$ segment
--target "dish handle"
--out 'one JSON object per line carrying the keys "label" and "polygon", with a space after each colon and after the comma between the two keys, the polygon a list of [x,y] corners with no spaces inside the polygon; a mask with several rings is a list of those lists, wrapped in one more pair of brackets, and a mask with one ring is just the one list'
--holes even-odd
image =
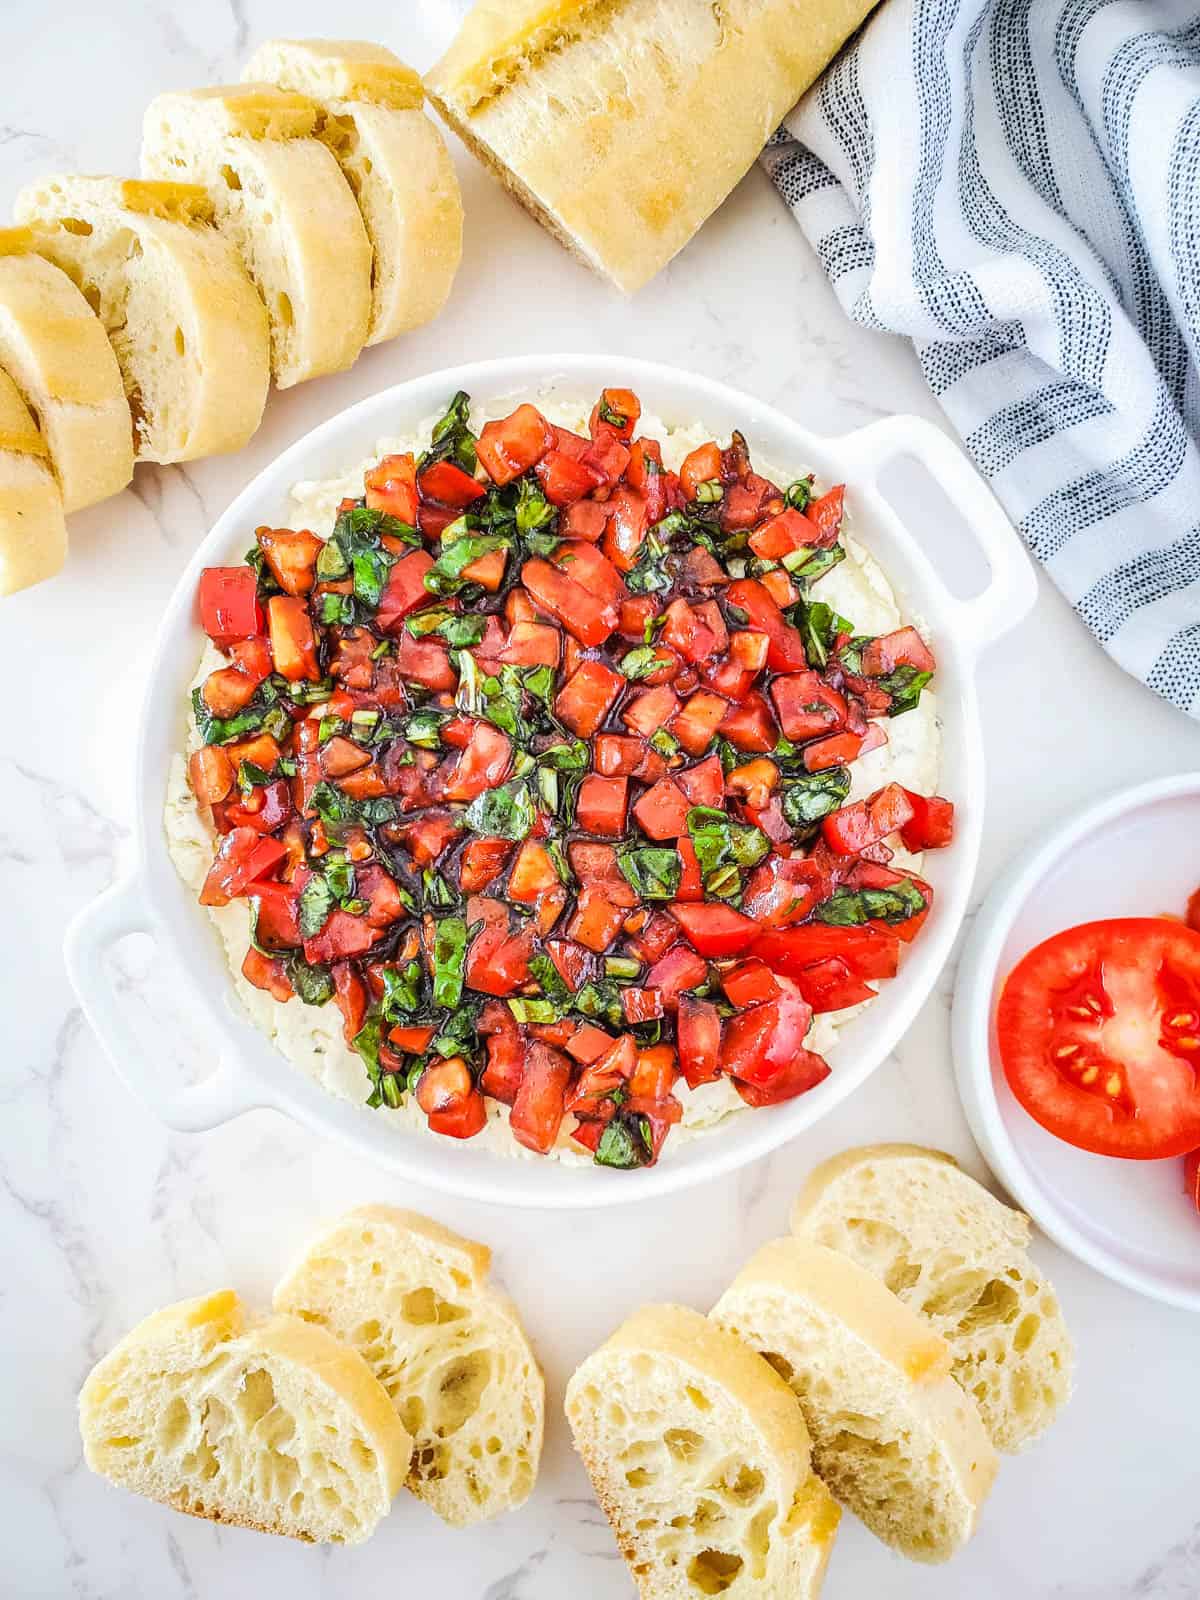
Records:
{"label": "dish handle", "polygon": [[968,600],[948,596],[960,620],[962,640],[977,654],[1013,629],[1031,609],[1037,597],[1037,576],[1029,555],[995,496],[960,448],[931,422],[920,418],[895,416],[879,420],[837,440],[838,448],[852,457],[856,476],[875,485],[883,469],[900,458],[911,457],[922,465],[958,511],[981,546],[990,569],[990,580],[982,592]]}
{"label": "dish handle", "polygon": [[245,1112],[271,1103],[268,1096],[255,1092],[252,1083],[227,1054],[219,1057],[217,1068],[201,1081],[185,1085],[158,1068],[149,1058],[131,1023],[105,965],[105,957],[120,939],[135,933],[154,934],[155,927],[136,874],[119,880],[79,913],[69,926],[63,943],[67,974],[79,998],[86,1019],[98,1037],[118,1076],[168,1127],[184,1132],[211,1129]]}

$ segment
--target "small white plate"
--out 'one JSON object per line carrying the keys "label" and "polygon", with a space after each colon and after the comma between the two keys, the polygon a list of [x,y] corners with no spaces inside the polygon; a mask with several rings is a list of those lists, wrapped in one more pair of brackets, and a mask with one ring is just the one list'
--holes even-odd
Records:
{"label": "small white plate", "polygon": [[994,1027],[996,1005],[1005,976],[1025,953],[1048,936],[1083,922],[1110,917],[1182,914],[1188,895],[1200,885],[1200,773],[1192,773],[1125,790],[1088,809],[1006,870],[981,908],[963,952],[954,1000],[953,1039],[956,1075],[965,1113],[986,1160],[1020,1205],[1057,1243],[1106,1276],[1141,1293],[1185,1309],[1200,1311],[1200,1217],[1183,1192],[1181,1159],[1133,1162],[1081,1152],[1043,1130],[1015,1100],[1001,1068]]}

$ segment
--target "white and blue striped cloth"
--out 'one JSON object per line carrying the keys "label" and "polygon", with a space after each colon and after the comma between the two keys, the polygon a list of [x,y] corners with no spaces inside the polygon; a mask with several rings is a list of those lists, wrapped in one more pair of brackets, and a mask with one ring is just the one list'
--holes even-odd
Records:
{"label": "white and blue striped cloth", "polygon": [[856,320],[911,337],[930,386],[1032,551],[1119,665],[1181,708],[1200,716],[1200,0],[886,0],[882,8],[789,118],[763,154],[764,164],[816,250],[846,311]]}

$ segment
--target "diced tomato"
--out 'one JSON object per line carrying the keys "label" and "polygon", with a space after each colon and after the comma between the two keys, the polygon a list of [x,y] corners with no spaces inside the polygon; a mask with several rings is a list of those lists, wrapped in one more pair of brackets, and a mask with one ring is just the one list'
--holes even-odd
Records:
{"label": "diced tomato", "polygon": [[568,858],[574,874],[583,884],[602,884],[607,898],[615,905],[631,908],[637,904],[637,897],[619,868],[616,852],[613,846],[596,841],[575,839],[568,847]]}
{"label": "diced tomato", "polygon": [[501,872],[513,847],[510,841],[497,838],[478,838],[468,842],[464,847],[460,863],[460,885],[464,893],[472,894],[481,889]]}
{"label": "diced tomato", "polygon": [[225,799],[234,785],[235,770],[226,752],[217,746],[203,746],[189,756],[188,767],[189,783],[198,804],[212,806]]}
{"label": "diced tomato", "polygon": [[504,548],[489,551],[469,562],[464,566],[462,575],[466,580],[478,584],[489,593],[496,593],[502,585],[507,564],[508,552]]}
{"label": "diced tomato", "polygon": [[243,895],[256,880],[268,877],[286,857],[288,848],[277,839],[261,836],[250,827],[236,827],[222,837],[215,860],[209,870],[199,896],[200,904],[208,906],[226,905],[233,898]]}
{"label": "diced tomato", "polygon": [[559,692],[555,701],[556,716],[581,738],[590,738],[601,726],[627,684],[623,676],[598,661],[585,659]]}
{"label": "diced tomato", "polygon": [[862,656],[862,671],[868,677],[886,676],[902,666],[912,667],[916,672],[934,672],[936,664],[933,655],[915,628],[908,626],[873,640],[864,648]]}
{"label": "diced tomato", "polygon": [[629,1094],[633,1097],[654,1101],[662,1100],[669,1096],[679,1075],[676,1060],[676,1050],[669,1044],[656,1044],[637,1050],[635,1066],[629,1080]]}
{"label": "diced tomato", "polygon": [[442,459],[431,464],[419,473],[417,481],[422,498],[429,499],[459,510],[464,509],[487,492],[485,486],[449,459]]}
{"label": "diced tomato", "polygon": [[837,957],[828,957],[796,973],[795,982],[802,996],[816,1013],[836,1011],[872,999],[876,992],[850,971],[848,963]]}
{"label": "diced tomato", "polygon": [[209,711],[215,716],[221,718],[231,718],[244,708],[254,696],[259,686],[254,680],[233,667],[224,667],[211,672],[201,688],[201,695]]}
{"label": "diced tomato", "polygon": [[717,730],[738,749],[751,752],[766,753],[773,751],[778,740],[778,732],[767,702],[759,693],[752,691],[746,695],[741,704],[729,706]]}
{"label": "diced tomato", "polygon": [[507,484],[535,465],[556,443],[554,431],[534,405],[525,402],[504,419],[487,423],[480,432],[476,447],[478,458],[496,485]]}
{"label": "diced tomato", "polygon": [[433,559],[427,550],[415,550],[402,558],[392,567],[382,593],[375,620],[378,627],[385,632],[393,633],[398,630],[405,617],[435,599],[425,587],[424,578],[433,565]]}
{"label": "diced tomato", "polygon": [[597,953],[602,953],[609,948],[621,930],[626,909],[609,898],[605,886],[585,883],[577,898],[575,911],[567,930],[569,938]]}
{"label": "diced tomato", "polygon": [[418,526],[423,536],[430,541],[440,539],[451,524],[459,519],[462,514],[457,508],[426,500],[419,504],[417,516]]}
{"label": "diced tomato", "polygon": [[601,425],[611,427],[618,436],[627,440],[631,438],[635,427],[641,415],[641,403],[632,390],[621,388],[604,388],[601,398],[592,411],[589,425],[593,436]]}
{"label": "diced tomato", "polygon": [[732,1004],[740,1009],[775,999],[780,995],[780,987],[770,969],[760,960],[753,958],[741,963],[723,974],[722,983],[727,997]]}
{"label": "diced tomato", "polygon": [[679,705],[678,697],[668,685],[662,685],[644,690],[631,698],[621,711],[621,720],[634,732],[647,739],[668,723],[675,714]]}
{"label": "diced tomato", "polygon": [[864,750],[865,736],[849,732],[830,735],[807,744],[803,751],[803,759],[807,772],[817,772],[852,763]]}
{"label": "diced tomato", "polygon": [[821,1057],[805,1049],[803,1043],[812,1021],[812,1009],[793,991],[784,991],[778,1000],[765,1003],[731,1018],[725,1029],[721,1057],[722,1070],[733,1076],[741,1096],[754,1106],[779,1103],[808,1090],[828,1076],[829,1067]]}
{"label": "diced tomato", "polygon": [[750,946],[760,934],[759,924],[731,907],[714,903],[697,904],[673,902],[669,908],[682,927],[686,937],[700,955],[713,959],[739,954]]}
{"label": "diced tomato", "polygon": [[628,793],[628,780],[624,777],[597,776],[593,774],[585,777],[579,789],[576,807],[577,824],[587,833],[618,837],[624,833]]}
{"label": "diced tomato", "polygon": [[759,757],[731,770],[724,780],[728,793],[744,799],[748,807],[758,810],[768,806],[772,792],[779,783],[779,770],[775,763],[765,757]]}
{"label": "diced tomato", "polygon": [[560,531],[567,538],[594,543],[600,540],[606,527],[609,513],[607,504],[589,499],[579,501],[566,508],[565,513],[560,519]]}
{"label": "diced tomato", "polygon": [[294,991],[281,962],[264,955],[251,945],[247,950],[241,966],[242,975],[253,986],[270,994],[273,999],[284,1004],[293,997]]}
{"label": "diced tomato", "polygon": [[238,671],[258,684],[272,673],[273,665],[268,638],[260,635],[249,639],[233,641],[228,647],[229,659]]}
{"label": "diced tomato", "polygon": [[605,734],[596,738],[593,751],[596,770],[606,776],[631,776],[635,774],[645,752],[645,747],[639,739],[629,736]]}
{"label": "diced tomato", "polygon": [[724,774],[719,758],[714,755],[689,768],[674,773],[674,780],[691,805],[718,808],[722,805],[725,788]]}
{"label": "diced tomato", "polygon": [[749,540],[750,548],[764,560],[777,560],[802,546],[819,544],[821,537],[820,529],[803,514],[791,508],[787,508],[764,523],[751,534]]}
{"label": "diced tomato", "polygon": [[487,1118],[486,1106],[483,1095],[474,1089],[470,1094],[445,1109],[431,1113],[427,1119],[430,1130],[441,1135],[462,1139],[474,1137],[486,1126]]}
{"label": "diced tomato", "polygon": [[366,1017],[367,1003],[366,985],[350,962],[338,962],[331,968],[334,985],[334,1000],[343,1014],[344,1022],[343,1032],[347,1043],[351,1043],[362,1028]]}
{"label": "diced tomato", "polygon": [[[459,830],[454,816],[447,810],[430,810],[397,830],[397,837],[410,852],[416,865],[431,866],[458,835]],[[479,840],[472,842],[483,845],[502,843],[505,847],[501,860],[510,848],[506,841]]]}
{"label": "diced tomato", "polygon": [[662,996],[664,1007],[668,1012],[676,1010],[681,992],[697,987],[706,980],[708,973],[707,962],[683,942],[671,948],[647,973],[644,980],[646,986],[658,989]]}
{"label": "diced tomato", "polygon": [[[542,558],[536,557],[525,562],[521,575],[522,581],[539,607],[553,616],[588,649],[603,644],[615,630],[620,611],[614,602],[588,590],[568,577],[565,572]],[[590,547],[577,541],[570,541],[578,550]]]}
{"label": "diced tomato", "polygon": [[[529,927],[514,935],[509,934],[507,912],[500,906],[498,919],[486,922],[468,948],[465,970],[465,981],[468,986],[486,994],[502,996],[511,995],[529,981],[529,960],[533,952],[535,931]],[[468,922],[479,920],[468,906]]]}
{"label": "diced tomato", "polygon": [[559,877],[552,858],[544,846],[530,837],[520,845],[510,876],[507,891],[509,899],[522,903],[533,903],[543,894],[559,886]]}
{"label": "diced tomato", "polygon": [[556,506],[565,507],[572,505],[591,493],[598,483],[598,477],[579,460],[558,449],[552,448],[535,465],[535,473],[548,500]]}
{"label": "diced tomato", "polygon": [[925,797],[906,789],[905,793],[912,808],[912,817],[900,829],[901,837],[906,848],[916,854],[928,849],[945,847],[952,843],[954,828],[954,803],[937,796]]}
{"label": "diced tomato", "polygon": [[700,902],[703,898],[703,882],[698,860],[690,837],[680,836],[675,843],[681,866],[680,880],[675,899],[680,902]]}
{"label": "diced tomato", "polygon": [[257,597],[257,581],[253,569],[247,566],[206,568],[202,571],[199,586],[199,602],[202,625],[207,634],[218,647],[224,648],[236,640],[249,638],[262,632],[263,620]]}
{"label": "diced tomato", "polygon": [[487,1060],[479,1084],[485,1093],[510,1106],[515,1102],[524,1072],[527,1045],[514,1024],[511,1030],[491,1034],[487,1040]]}
{"label": "diced tomato", "polygon": [[740,702],[752,689],[757,673],[743,667],[731,653],[727,658],[710,662],[703,669],[704,680],[716,692],[728,699]]}
{"label": "diced tomato", "polygon": [[356,893],[358,898],[367,900],[368,908],[365,914],[367,920],[373,927],[385,928],[403,916],[406,910],[395,881],[378,863],[357,868],[356,881]]}
{"label": "diced tomato", "polygon": [[577,991],[586,980],[590,970],[591,954],[582,947],[570,940],[562,939],[547,940],[546,949],[556,969],[571,992]]}
{"label": "diced tomato", "polygon": [[804,920],[820,900],[827,898],[833,886],[824,879],[819,863],[807,858],[772,855],[755,868],[747,881],[743,902],[744,911],[766,929]]}
{"label": "diced tomato", "polygon": [[325,543],[309,530],[275,529],[263,526],[256,530],[256,541],[272,574],[286,594],[293,596],[306,596],[314,587],[316,561]]}
{"label": "diced tomato", "polygon": [[524,1072],[510,1115],[510,1128],[517,1141],[527,1148],[545,1154],[554,1146],[564,1117],[566,1092],[572,1075],[572,1062],[560,1051],[537,1040],[528,1046]]}
{"label": "diced tomato", "polygon": [[690,755],[702,755],[733,709],[720,695],[706,690],[698,690],[692,694],[671,723],[671,732]]}
{"label": "diced tomato", "polygon": [[469,742],[454,760],[446,776],[443,792],[446,799],[454,801],[470,801],[485,791],[503,782],[512,764],[512,745],[507,735],[486,721],[480,720],[473,725]]}
{"label": "diced tomato", "polygon": [[298,915],[299,911],[299,885],[260,879],[250,885],[250,894],[256,904],[255,936],[258,943],[272,951],[298,948],[301,943]]}
{"label": "diced tomato", "polygon": [[773,504],[782,507],[782,500],[775,485],[750,471],[743,481],[728,486],[721,507],[721,526],[728,531],[736,531],[754,527]]}
{"label": "diced tomato", "polygon": [[800,635],[786,620],[777,601],[759,579],[741,579],[730,585],[726,596],[727,602],[745,612],[749,629],[767,634],[769,640],[767,662],[772,671],[785,672],[804,670],[808,664]]}
{"label": "diced tomato", "polygon": [[730,635],[730,655],[741,667],[755,674],[766,665],[770,641],[766,633],[753,630],[737,630]]}
{"label": "diced tomato", "polygon": [[446,692],[456,687],[458,679],[447,650],[443,645],[433,639],[415,639],[404,629],[396,637],[392,659],[396,670],[405,681],[415,682],[435,692]]}
{"label": "diced tomato", "polygon": [[339,780],[339,787],[343,793],[352,799],[359,800],[377,798],[387,793],[388,786],[376,764],[373,763]]}
{"label": "diced tomato", "polygon": [[904,827],[913,817],[913,809],[906,790],[896,784],[889,784],[864,801],[842,808],[822,820],[822,835],[831,849],[841,855],[855,855]]}
{"label": "diced tomato", "polygon": [[386,455],[367,472],[364,479],[366,504],[369,508],[381,511],[412,527],[417,525],[418,501],[414,459],[411,453]]}
{"label": "diced tomato", "polygon": [[649,523],[647,502],[644,496],[632,488],[622,486],[614,490],[609,501],[609,514],[603,539],[603,548],[607,557],[620,572],[628,572],[635,566]]}
{"label": "diced tomato", "polygon": [[643,493],[650,491],[653,482],[663,476],[662,454],[660,442],[647,438],[639,438],[630,444],[630,457],[625,476],[631,487]]}
{"label": "diced tomato", "polygon": [[723,473],[722,452],[716,442],[708,442],[692,450],[683,461],[679,474],[681,487],[688,500],[695,500],[697,488],[703,483],[722,479]]}
{"label": "diced tomato", "polygon": [[650,838],[657,840],[675,839],[687,834],[687,815],[690,808],[686,797],[670,778],[663,778],[646,791],[634,805],[634,815],[639,825]]}
{"label": "diced tomato", "polygon": [[654,911],[649,916],[645,924],[633,934],[627,934],[627,943],[630,953],[637,959],[651,965],[660,959],[672,945],[678,941],[680,934],[678,926],[670,916],[662,912]]}
{"label": "diced tomato", "polygon": [[796,926],[761,932],[752,951],[775,972],[796,979],[802,970],[827,957],[840,957],[857,977],[868,980],[894,977],[898,969],[900,942],[893,932],[874,927],[840,927],[810,921]]}
{"label": "diced tomato", "polygon": [[846,698],[823,680],[817,672],[809,671],[776,677],[770,685],[770,692],[783,734],[790,740],[799,743],[827,735],[845,726],[848,710]]}
{"label": "diced tomato", "polygon": [[610,1035],[594,1025],[585,1023],[575,1031],[566,1047],[568,1053],[582,1066],[588,1066],[597,1060],[611,1048],[614,1041]]}
{"label": "diced tomato", "polygon": [[547,665],[553,667],[558,665],[561,652],[561,636],[556,628],[547,624],[528,621],[519,621],[512,626],[506,642],[497,655],[501,662],[522,666]]}
{"label": "diced tomato", "polygon": [[715,1004],[682,993],[678,1000],[677,1039],[680,1069],[692,1089],[717,1078],[720,1070],[721,1020]]}
{"label": "diced tomato", "polygon": [[321,676],[317,660],[315,639],[306,603],[303,599],[284,595],[272,595],[268,602],[268,622],[273,660],[279,673],[292,681],[304,679],[315,681]]}
{"label": "diced tomato", "polygon": [[627,987],[621,991],[622,1007],[626,1022],[632,1025],[654,1020],[663,1016],[664,1009],[660,990],[650,988]]}
{"label": "diced tomato", "polygon": [[334,735],[320,748],[318,759],[323,774],[330,779],[338,779],[369,764],[371,760],[370,753],[342,735]]}
{"label": "diced tomato", "polygon": [[431,1025],[399,1025],[389,1029],[388,1040],[396,1049],[405,1054],[422,1055],[428,1048],[437,1030]]}
{"label": "diced tomato", "polygon": [[652,594],[636,596],[622,601],[620,609],[619,630],[623,637],[639,644],[644,643],[644,631],[646,622],[659,614],[661,607],[658,597]]}
{"label": "diced tomato", "polygon": [[619,432],[608,424],[600,422],[593,431],[593,439],[581,460],[583,464],[596,473],[602,486],[615,484],[620,480],[628,464],[630,453]]}

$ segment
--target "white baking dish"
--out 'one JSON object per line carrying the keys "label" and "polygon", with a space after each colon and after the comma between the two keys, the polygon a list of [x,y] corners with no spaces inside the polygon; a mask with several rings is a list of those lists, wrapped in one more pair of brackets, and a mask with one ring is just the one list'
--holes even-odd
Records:
{"label": "white baking dish", "polygon": [[[711,380],[645,362],[592,356],[529,356],[474,364],[416,379],[363,401],[298,442],[258,476],[224,514],[191,560],[163,616],[142,716],[137,755],[137,867],[79,915],[65,939],[68,970],[88,1018],[122,1077],[173,1129],[209,1129],[255,1107],[273,1107],[355,1148],[366,1158],[434,1188],[497,1203],[552,1207],[590,1207],[669,1192],[735,1169],[777,1147],[817,1121],[861,1084],[895,1046],[926,999],[959,931],[976,866],[982,821],[983,755],[974,682],[976,657],[1029,611],[1037,587],[1030,563],[993,496],[957,449],[932,424],[905,416],[887,419],[840,438],[818,437],[767,405]],[[717,437],[740,427],[758,458],[786,470],[814,470],[824,483],[846,481],[854,528],[892,580],[902,610],[926,626],[939,663],[937,687],[944,742],[940,790],[955,800],[959,819],[955,843],[928,860],[937,901],[925,929],[877,1000],[839,1032],[828,1080],[785,1106],[740,1115],[714,1133],[666,1153],[658,1167],[630,1173],[503,1156],[394,1126],[370,1111],[336,1099],[289,1064],[238,1011],[216,934],[172,867],[161,820],[169,759],[184,746],[188,686],[204,643],[195,602],[201,568],[240,559],[257,525],[282,522],[293,483],[335,475],[371,453],[377,438],[415,428],[461,387],[479,401],[546,392],[590,402],[605,384],[629,384],[669,426],[700,422]],[[210,1029],[214,1072],[200,1083],[183,1085],[141,1048],[104,965],[105,952],[125,934],[149,931],[198,996]],[[879,491],[880,475],[902,457],[917,458],[957,507],[986,555],[991,575],[984,592],[966,601],[952,597],[920,546]]]}

